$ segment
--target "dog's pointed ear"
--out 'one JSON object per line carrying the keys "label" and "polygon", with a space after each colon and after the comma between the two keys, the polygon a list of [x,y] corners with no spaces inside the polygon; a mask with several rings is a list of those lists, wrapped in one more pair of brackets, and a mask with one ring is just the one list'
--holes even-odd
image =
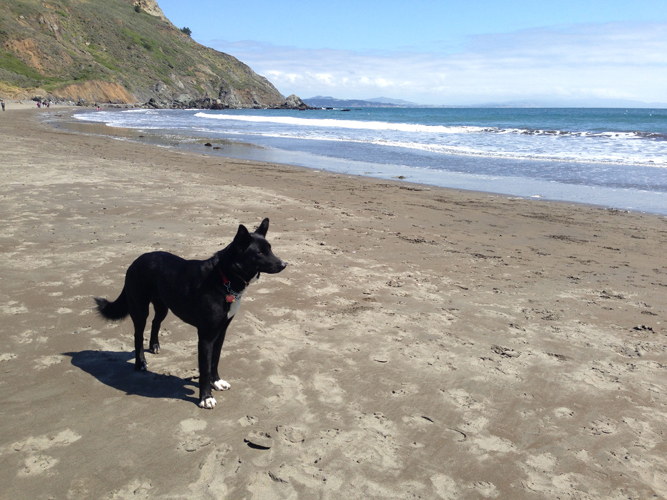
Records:
{"label": "dog's pointed ear", "polygon": [[248,247],[252,241],[252,237],[251,237],[249,232],[245,226],[241,224],[238,229],[237,233],[233,241],[233,245],[241,251],[245,251]]}
{"label": "dog's pointed ear", "polygon": [[265,237],[269,227],[269,219],[265,218],[260,225],[255,231],[255,233]]}

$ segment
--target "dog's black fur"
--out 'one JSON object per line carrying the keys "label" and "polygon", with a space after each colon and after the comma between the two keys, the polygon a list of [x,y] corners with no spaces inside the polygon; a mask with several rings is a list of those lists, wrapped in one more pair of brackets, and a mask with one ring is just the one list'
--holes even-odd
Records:
{"label": "dog's black fur", "polygon": [[197,328],[200,396],[199,407],[212,408],[216,405],[210,389],[228,388],[228,384],[220,379],[218,368],[219,359],[226,332],[236,310],[230,311],[232,303],[227,300],[236,295],[238,300],[250,281],[259,277],[259,273],[279,273],[288,265],[274,255],[268,242],[265,238],[269,224],[268,218],[263,220],[255,232],[251,233],[241,224],[232,243],[206,261],[186,260],[166,252],[155,252],[143,254],[133,262],[127,270],[124,288],[116,301],[112,302],[102,298],[95,298],[99,314],[107,320],[120,320],[130,315],[134,325],[135,335],[135,369],[144,372],[147,368],[143,345],[144,330],[149,313],[150,302],[154,305],[155,316],[152,322],[149,352],[158,353],[160,348],[158,337],[160,325],[170,310],[183,321]]}

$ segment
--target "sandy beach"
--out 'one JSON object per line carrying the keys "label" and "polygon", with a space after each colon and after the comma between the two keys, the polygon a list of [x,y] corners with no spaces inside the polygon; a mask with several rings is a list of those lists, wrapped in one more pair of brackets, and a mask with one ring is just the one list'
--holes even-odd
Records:
{"label": "sandy beach", "polygon": [[[436,188],[207,155],[139,143],[60,130],[39,121],[43,113],[64,114],[67,109],[17,109],[11,106],[0,117],[0,207],[0,499],[540,499],[642,499],[667,497],[667,260],[667,217],[584,206]],[[132,322],[105,323],[93,312],[93,295],[115,299],[122,289],[125,269],[139,254],[161,248],[187,258],[206,259],[231,241],[240,222],[254,229],[264,217],[270,217],[269,242],[290,267],[251,286],[228,332],[220,370],[232,389],[218,394],[214,411],[197,408],[197,332],[170,314],[163,324],[160,355],[147,354],[149,373],[134,372]]]}

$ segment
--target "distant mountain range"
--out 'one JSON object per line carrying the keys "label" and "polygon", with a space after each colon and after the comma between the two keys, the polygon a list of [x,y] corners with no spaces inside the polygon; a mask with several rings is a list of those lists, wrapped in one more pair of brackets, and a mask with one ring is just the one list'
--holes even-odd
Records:
{"label": "distant mountain range", "polygon": [[420,107],[419,104],[399,99],[393,99],[385,97],[381,97],[361,100],[338,99],[330,96],[317,96],[302,100],[311,107],[320,108],[325,108],[329,107],[334,108],[371,107]]}
{"label": "distant mountain range", "polygon": [[384,104],[392,104],[402,106],[419,106],[419,104],[412,102],[400,99],[394,99],[386,97],[379,97],[377,98],[365,99],[366,101],[375,103]]}
{"label": "distant mountain range", "polygon": [[466,105],[425,105],[399,99],[382,97],[359,100],[339,99],[329,96],[316,96],[303,100],[307,105],[317,108],[338,108],[391,107],[434,108],[667,108],[667,103],[651,102],[617,99],[557,99],[541,98],[533,99],[482,103]]}
{"label": "distant mountain range", "polygon": [[496,103],[486,103],[477,105],[465,106],[468,107],[493,108],[667,108],[667,103],[651,102],[646,102],[633,100],[617,99],[536,99],[534,100],[524,100],[508,101]]}

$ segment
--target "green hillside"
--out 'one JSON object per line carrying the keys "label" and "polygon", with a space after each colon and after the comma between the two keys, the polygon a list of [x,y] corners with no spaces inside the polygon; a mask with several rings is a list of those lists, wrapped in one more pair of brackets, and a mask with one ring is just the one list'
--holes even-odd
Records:
{"label": "green hillside", "polygon": [[291,106],[270,82],[233,57],[198,44],[165,18],[154,0],[3,0],[0,4],[0,94],[28,97],[33,93],[45,93],[54,98],[106,102],[149,102],[158,107],[272,107]]}

